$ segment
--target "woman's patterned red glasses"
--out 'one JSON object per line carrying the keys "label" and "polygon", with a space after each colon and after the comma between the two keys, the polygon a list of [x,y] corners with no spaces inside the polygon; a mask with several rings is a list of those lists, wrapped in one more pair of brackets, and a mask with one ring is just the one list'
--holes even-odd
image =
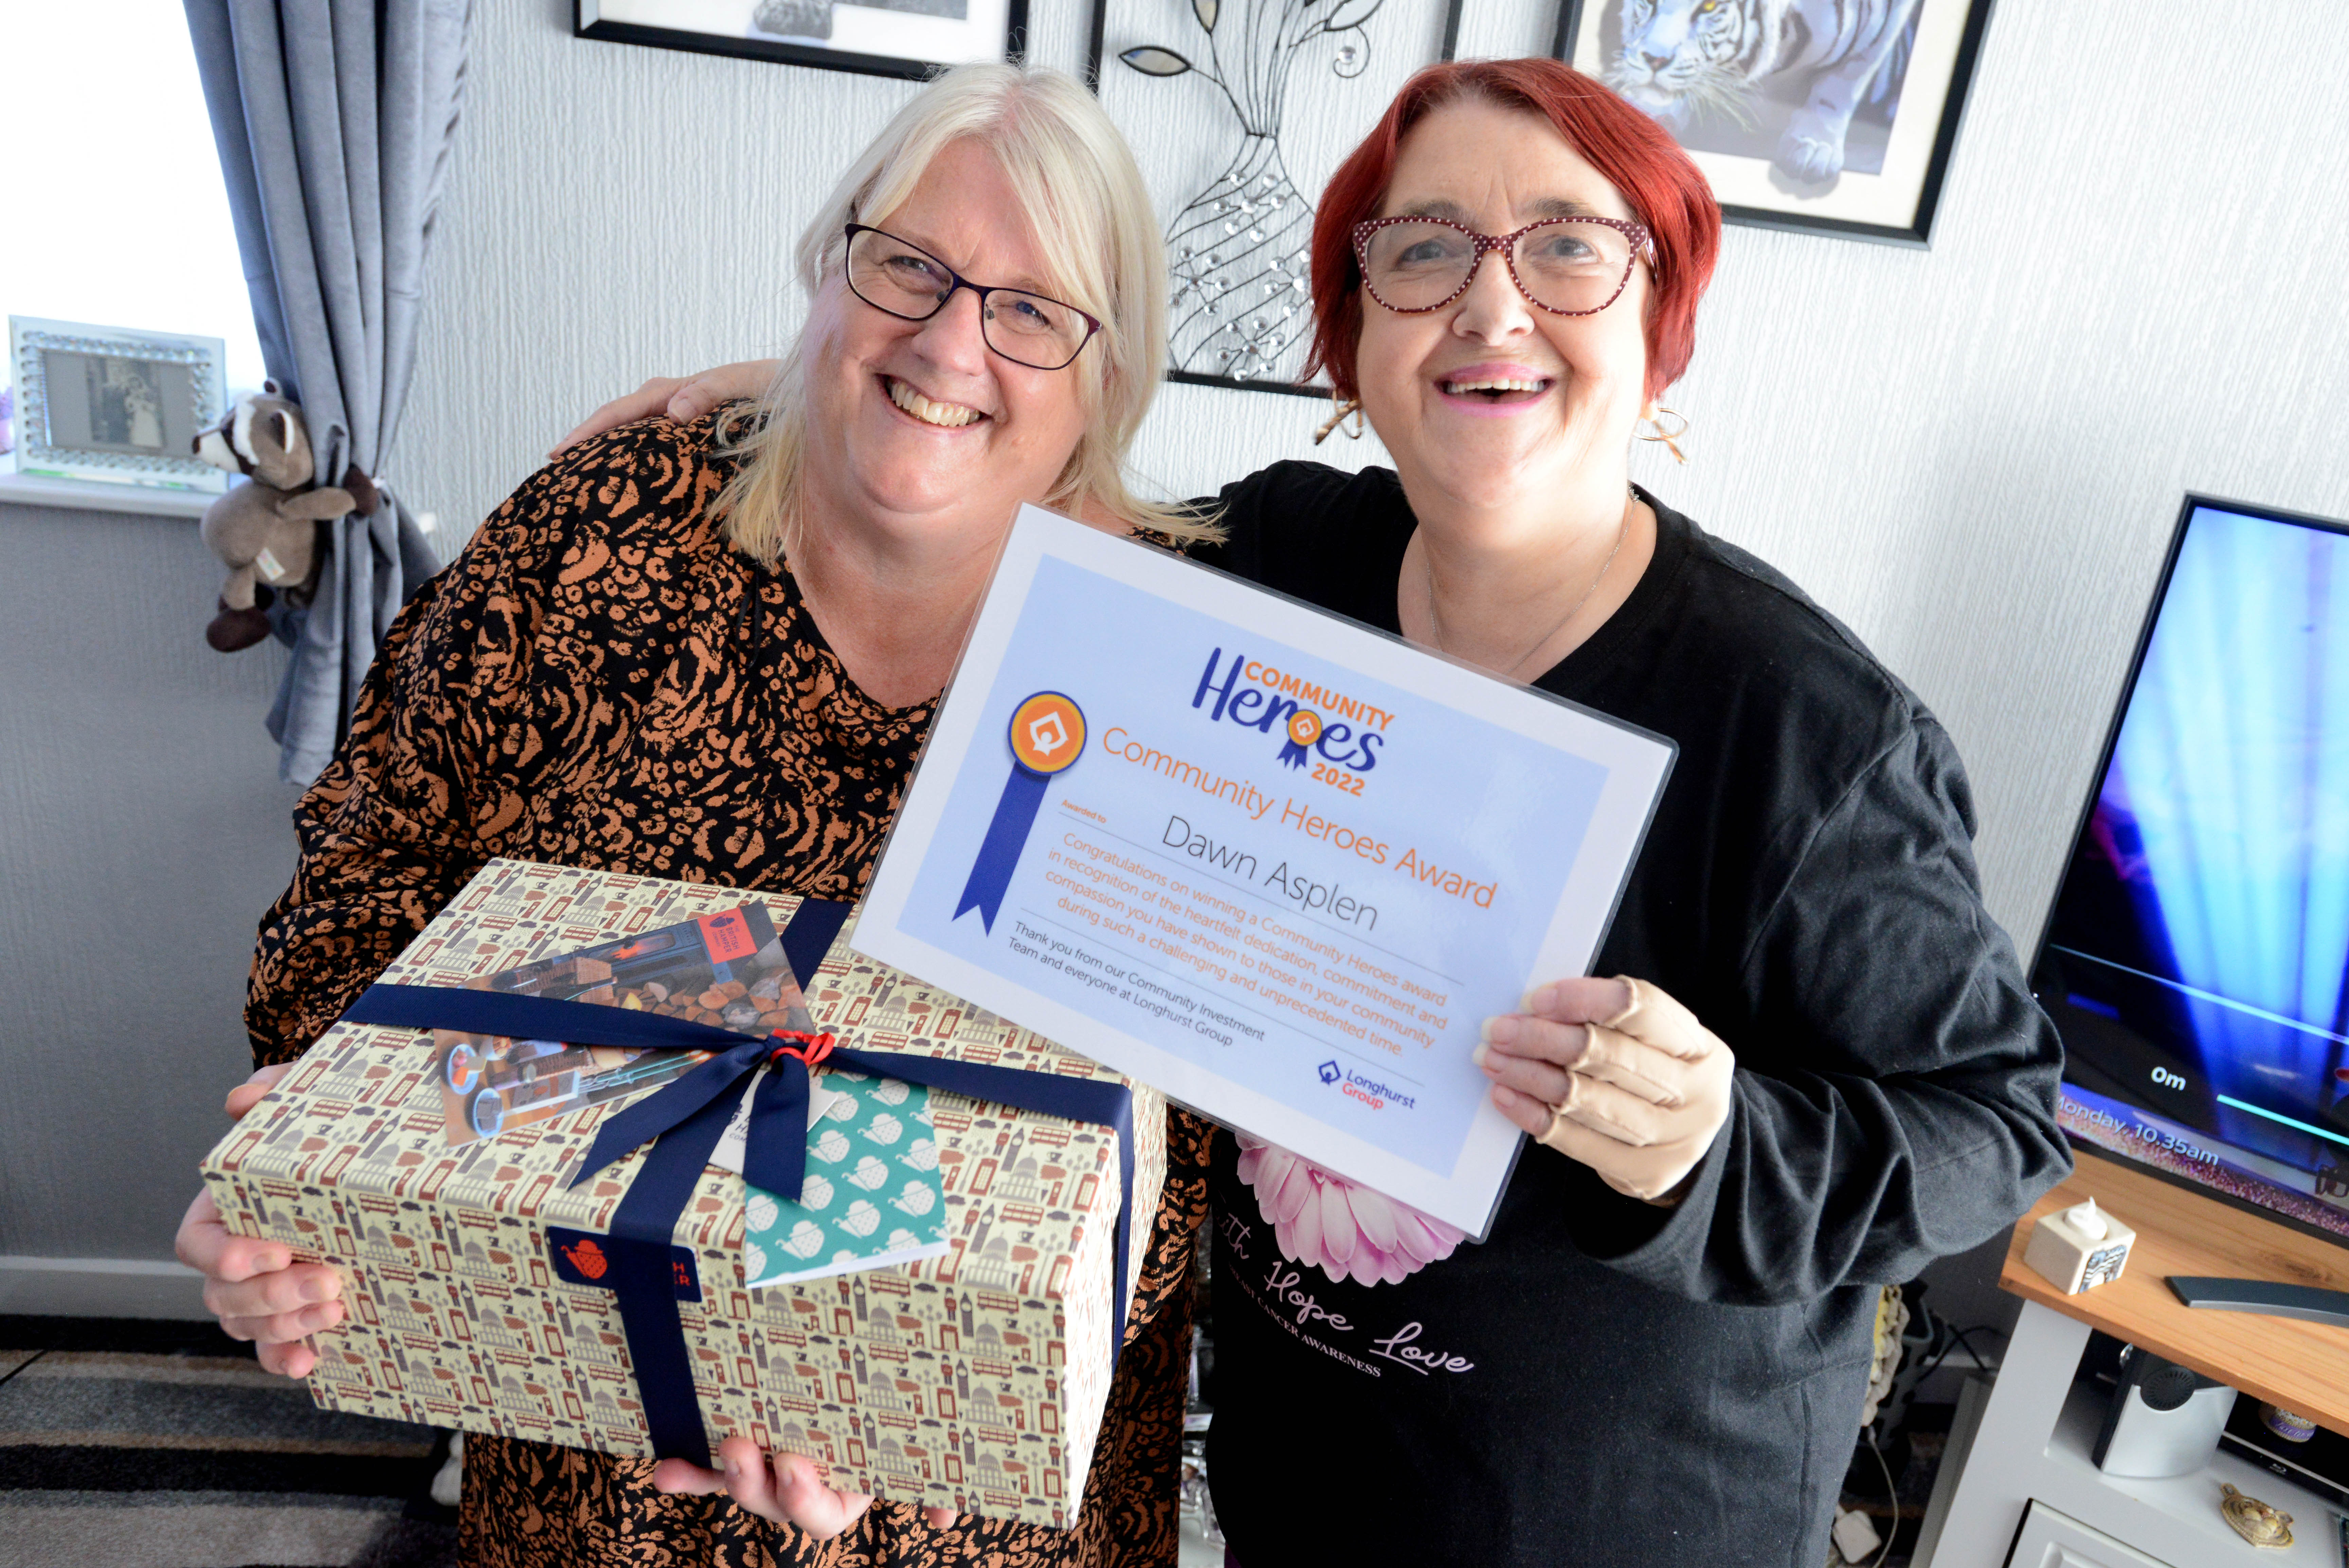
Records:
{"label": "woman's patterned red glasses", "polygon": [[1605,309],[1625,291],[1635,261],[1653,254],[1650,233],[1639,223],[1595,216],[1544,220],[1501,236],[1485,235],[1446,219],[1408,215],[1365,221],[1352,229],[1353,244],[1366,287],[1378,304],[1402,314],[1436,310],[1466,292],[1486,251],[1501,251],[1517,288],[1530,303],[1553,315],[1585,316]]}

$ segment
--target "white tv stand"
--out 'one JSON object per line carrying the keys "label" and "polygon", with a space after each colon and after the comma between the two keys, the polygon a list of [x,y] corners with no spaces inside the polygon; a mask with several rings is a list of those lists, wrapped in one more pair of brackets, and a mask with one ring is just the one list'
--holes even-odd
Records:
{"label": "white tv stand", "polygon": [[[2349,1328],[2240,1313],[2187,1309],[2167,1287],[2168,1275],[2240,1275],[2340,1289],[2349,1286],[2349,1251],[2084,1150],[2076,1171],[2017,1225],[2000,1284],[2026,1302],[1995,1382],[1968,1384],[1914,1560],[1919,1568],[2343,1568],[2340,1527],[2325,1501],[2261,1468],[2222,1453],[2196,1476],[2139,1481],[2104,1476],[2088,1459],[2103,1412],[2095,1393],[2073,1382],[2092,1328],[2103,1331],[2338,1430],[2349,1431]],[[2137,1246],[2123,1279],[2077,1296],[2064,1296],[2020,1262],[2037,1216],[2091,1197],[2138,1231]],[[2293,1515],[2295,1544],[2286,1551],[2255,1549],[2233,1533],[2217,1511],[2223,1481]]]}

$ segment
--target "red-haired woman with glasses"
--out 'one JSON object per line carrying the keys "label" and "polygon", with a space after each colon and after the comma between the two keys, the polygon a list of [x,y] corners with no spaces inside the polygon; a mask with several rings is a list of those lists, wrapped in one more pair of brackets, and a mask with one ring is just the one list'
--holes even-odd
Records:
{"label": "red-haired woman with glasses", "polygon": [[1663,132],[1612,93],[1553,59],[1446,64],[1418,75],[1331,181],[1318,212],[1312,252],[1317,365],[1361,409],[1396,462],[1392,471],[1282,462],[1225,489],[1216,504],[1227,537],[1198,558],[1671,738],[1680,754],[1596,971],[1535,988],[1517,1012],[1487,1020],[1478,1056],[1499,1107],[1535,1137],[1481,1245],[1257,1140],[1218,1133],[1211,1163],[1216,1359],[1207,1467],[1233,1555],[1241,1563],[1817,1563],[1857,1427],[1881,1286],[1996,1234],[2069,1168],[2054,1112],[2061,1047],[1979,894],[1970,794],[1950,739],[1915,695],[1787,579],[1628,483],[1629,442],[1691,357],[1695,306],[1715,262],[1720,216],[1702,176]]}

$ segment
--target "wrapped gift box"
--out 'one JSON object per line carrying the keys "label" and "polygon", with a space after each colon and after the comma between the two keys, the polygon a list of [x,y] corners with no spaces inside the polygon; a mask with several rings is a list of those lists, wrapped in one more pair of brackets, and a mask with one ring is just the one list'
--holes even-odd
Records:
{"label": "wrapped gift box", "polygon": [[[834,1485],[900,1501],[1063,1528],[1074,1521],[1110,1382],[1114,1306],[1136,1287],[1164,1171],[1164,1104],[1154,1092],[1133,1084],[1133,1218],[1125,1258],[1114,1257],[1120,1193],[1118,1137],[1111,1128],[933,1091],[928,1098],[947,1209],[947,1252],[907,1264],[761,1289],[744,1288],[745,1184],[738,1174],[707,1168],[675,1230],[679,1316],[709,1444],[732,1435],[825,1461]],[[280,1241],[345,1276],[346,1324],[320,1337],[312,1393],[322,1407],[646,1458],[653,1449],[614,1293],[600,1285],[596,1248],[644,1151],[570,1187],[599,1122],[633,1101],[617,1097],[460,1143],[447,1131],[446,1065],[425,1032],[338,1022],[206,1158],[202,1173],[231,1231]],[[790,925],[798,898],[501,860],[483,868],[384,975],[387,982],[451,987],[624,936],[761,904],[777,931]],[[851,1049],[938,1056],[1117,1084],[1117,1075],[849,950],[850,923],[813,974],[797,977],[814,1023]]]}

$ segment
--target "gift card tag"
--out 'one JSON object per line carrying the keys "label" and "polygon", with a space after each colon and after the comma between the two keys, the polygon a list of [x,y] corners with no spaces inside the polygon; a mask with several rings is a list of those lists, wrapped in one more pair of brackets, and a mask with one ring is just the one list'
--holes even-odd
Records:
{"label": "gift card tag", "polygon": [[811,1123],[806,1176],[798,1200],[745,1186],[746,1234],[741,1251],[744,1284],[752,1287],[798,1282],[856,1271],[890,1267],[946,1252],[947,1245],[943,1185],[926,1087],[842,1071],[824,1075],[823,1083],[836,1093]]}

